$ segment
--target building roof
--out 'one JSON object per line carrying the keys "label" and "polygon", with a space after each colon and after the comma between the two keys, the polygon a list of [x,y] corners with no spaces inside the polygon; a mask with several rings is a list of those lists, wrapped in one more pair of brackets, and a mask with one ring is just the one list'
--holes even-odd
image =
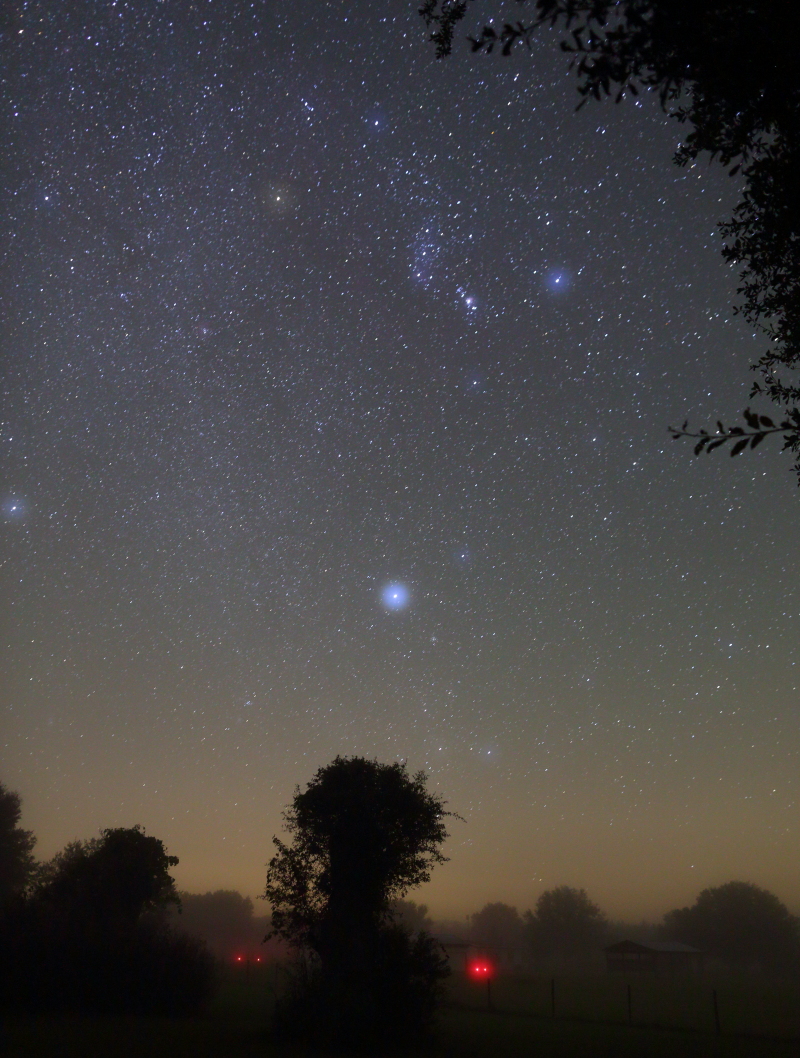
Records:
{"label": "building roof", "polygon": [[436,933],[433,938],[446,948],[460,948],[467,949],[472,945],[460,937],[450,933]]}

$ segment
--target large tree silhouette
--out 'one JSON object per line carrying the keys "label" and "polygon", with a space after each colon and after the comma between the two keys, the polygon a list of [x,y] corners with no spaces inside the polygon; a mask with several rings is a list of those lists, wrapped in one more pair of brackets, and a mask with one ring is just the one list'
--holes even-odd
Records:
{"label": "large tree silhouette", "polygon": [[179,901],[170,869],[179,862],[177,857],[168,855],[162,841],[146,834],[141,827],[105,829],[99,838],[71,843],[44,868],[38,899],[54,909],[68,909],[71,917],[82,922],[85,928],[113,931],[131,929],[148,912],[161,910]]}
{"label": "large tree silhouette", "polygon": [[19,824],[21,816],[21,800],[18,794],[9,790],[0,782],[0,912],[11,898],[24,892],[35,872],[35,861],[33,855],[33,848],[37,840],[32,832],[21,828]]}
{"label": "large tree silhouette", "polygon": [[198,1012],[210,998],[214,977],[213,961],[204,947],[192,938],[172,932],[163,911],[178,900],[170,870],[179,860],[169,855],[160,840],[146,834],[140,827],[105,829],[97,839],[73,842],[40,870],[31,891],[16,903],[0,927],[0,1001],[15,1009],[75,1011],[93,1013],[182,1014]]}
{"label": "large tree silhouette", "polygon": [[[764,393],[783,409],[778,422],[746,410],[743,425],[726,427],[719,421],[715,431],[688,431],[687,424],[672,430],[673,437],[693,436],[696,455],[732,442],[732,456],[759,444],[771,433],[783,435],[785,447],[800,457],[800,293],[800,198],[795,191],[800,178],[800,72],[795,43],[800,33],[800,5],[778,0],[540,0],[518,0],[522,20],[475,27],[468,39],[474,51],[509,53],[516,45],[530,45],[535,32],[545,24],[563,30],[561,45],[577,70],[581,103],[610,96],[617,100],[645,89],[657,92],[663,107],[687,129],[675,159],[681,166],[704,152],[743,177],[744,196],[722,228],[725,260],[741,265],[738,312],[767,336],[768,344],[754,368],[761,376],[750,394]],[[451,53],[457,27],[469,15],[471,0],[425,0],[421,9],[440,58]],[[494,0],[499,18],[509,9]],[[794,466],[800,483],[800,458]]]}
{"label": "large tree silhouette", "polygon": [[663,932],[669,938],[690,943],[732,964],[800,974],[800,922],[773,893],[751,883],[733,881],[720,886],[703,890],[692,906],[674,910],[665,915]]}
{"label": "large tree silhouette", "polygon": [[446,860],[440,849],[447,836],[445,802],[427,789],[424,771],[410,776],[404,763],[384,764],[358,757],[338,758],[319,770],[302,793],[299,788],[284,816],[291,843],[274,838],[277,851],[269,865],[265,894],[272,906],[273,931],[310,957],[310,978],[295,998],[288,1018],[324,1035],[347,1040],[422,1028],[432,1015],[439,981],[446,969],[432,939],[424,933],[413,936],[393,919],[393,902],[430,878],[432,867]]}

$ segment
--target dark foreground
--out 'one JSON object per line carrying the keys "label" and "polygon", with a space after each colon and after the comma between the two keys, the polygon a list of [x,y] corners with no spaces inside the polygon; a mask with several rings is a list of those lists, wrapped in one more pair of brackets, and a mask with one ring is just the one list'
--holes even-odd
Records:
{"label": "dark foreground", "polygon": [[[463,1006],[481,1004],[484,994],[456,984],[451,993],[454,1003],[443,1010],[437,1037],[424,1051],[414,1052],[414,1058],[637,1058],[799,1058],[799,1040],[727,1034],[717,1035],[712,1028],[681,1029],[583,1020],[568,1010],[556,1019],[543,1011],[520,1012],[520,1002],[510,1002],[502,987],[496,988],[495,1002],[504,1009],[493,1012]],[[0,1054],[7,1058],[187,1058],[325,1058],[323,1050],[276,1045],[269,1037],[268,1024],[274,993],[274,977],[268,970],[255,967],[251,974],[239,973],[228,978],[209,1016],[194,1021],[145,1018],[8,1018],[0,1031]],[[368,1058],[381,1058],[373,1052]]]}

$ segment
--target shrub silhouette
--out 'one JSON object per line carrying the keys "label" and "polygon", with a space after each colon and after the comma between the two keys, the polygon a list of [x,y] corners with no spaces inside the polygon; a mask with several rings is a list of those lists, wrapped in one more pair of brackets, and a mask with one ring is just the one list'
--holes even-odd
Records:
{"label": "shrub silhouette", "polygon": [[441,994],[441,982],[450,973],[440,945],[429,933],[411,934],[403,925],[389,924],[378,928],[363,974],[325,973],[319,963],[305,964],[302,972],[297,975],[289,992],[276,1011],[275,1026],[279,1038],[290,1039],[301,1037],[336,1046],[368,1046],[390,1042],[400,1044],[421,1038],[433,1023]]}

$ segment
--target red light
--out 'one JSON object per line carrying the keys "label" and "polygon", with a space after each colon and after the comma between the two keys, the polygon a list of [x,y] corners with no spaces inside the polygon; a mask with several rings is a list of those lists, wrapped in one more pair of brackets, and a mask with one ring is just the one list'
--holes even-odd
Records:
{"label": "red light", "polygon": [[477,960],[470,963],[469,972],[472,977],[482,980],[490,978],[494,973],[493,967],[487,960]]}
{"label": "red light", "polygon": [[241,955],[236,957],[236,961],[240,962],[243,961],[243,957]]}

